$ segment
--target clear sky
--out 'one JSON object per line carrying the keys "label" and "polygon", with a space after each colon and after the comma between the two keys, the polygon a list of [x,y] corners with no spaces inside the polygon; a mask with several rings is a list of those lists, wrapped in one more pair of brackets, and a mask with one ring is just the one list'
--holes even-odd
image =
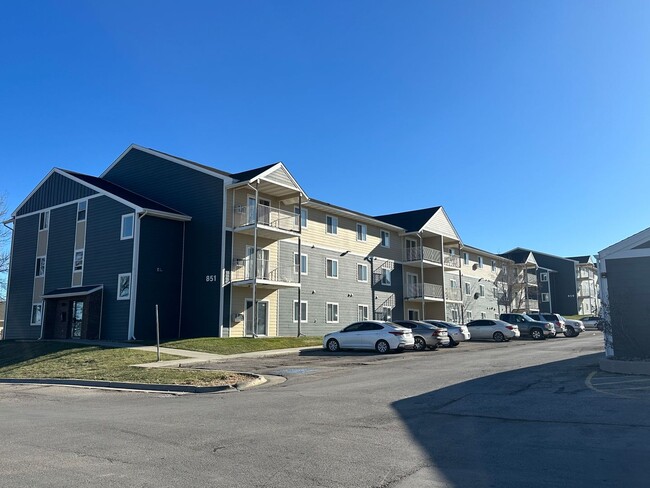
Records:
{"label": "clear sky", "polygon": [[132,142],[234,172],[283,161],[309,196],[372,215],[443,205],[465,244],[497,253],[519,246],[565,256],[594,253],[650,225],[650,1],[480,1],[304,1],[139,1],[0,1],[0,191],[6,192],[8,207],[13,210],[53,166],[98,175]]}

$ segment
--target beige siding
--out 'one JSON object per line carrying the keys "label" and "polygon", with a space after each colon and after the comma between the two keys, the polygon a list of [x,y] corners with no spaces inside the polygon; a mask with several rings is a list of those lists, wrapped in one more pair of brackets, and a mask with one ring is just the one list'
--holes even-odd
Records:
{"label": "beige siding", "polygon": [[[252,299],[252,287],[235,287],[232,288],[232,306],[230,320],[231,320],[230,337],[243,337],[245,334],[245,328],[246,312],[245,307],[246,299]],[[260,301],[268,301],[268,336],[271,337],[277,336],[278,326],[277,320],[278,314],[278,291],[264,288],[258,287],[256,291],[256,299]],[[233,317],[237,314],[242,314],[243,320],[235,322]]]}
{"label": "beige siding", "polygon": [[424,229],[433,233],[457,240],[461,240],[455,231],[450,221],[447,217],[442,208],[440,208],[424,227]]}

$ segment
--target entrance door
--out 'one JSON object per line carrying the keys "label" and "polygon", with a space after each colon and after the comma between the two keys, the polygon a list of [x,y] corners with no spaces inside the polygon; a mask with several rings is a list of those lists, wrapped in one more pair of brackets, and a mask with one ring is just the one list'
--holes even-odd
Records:
{"label": "entrance door", "polygon": [[245,305],[246,311],[246,316],[245,335],[267,335],[268,323],[268,302],[264,301],[258,301],[255,319],[255,324],[253,324],[253,318],[252,299],[246,299]]}
{"label": "entrance door", "polygon": [[54,323],[54,328],[52,338],[57,339],[67,339],[68,335],[70,320],[70,302],[66,299],[64,300],[58,300],[56,304],[56,317]]}
{"label": "entrance door", "polygon": [[419,314],[419,310],[415,309],[409,309],[408,312],[408,320],[420,320]]}
{"label": "entrance door", "polygon": [[81,338],[82,330],[83,317],[84,307],[84,301],[72,301],[71,326],[71,338],[75,338],[77,339]]}

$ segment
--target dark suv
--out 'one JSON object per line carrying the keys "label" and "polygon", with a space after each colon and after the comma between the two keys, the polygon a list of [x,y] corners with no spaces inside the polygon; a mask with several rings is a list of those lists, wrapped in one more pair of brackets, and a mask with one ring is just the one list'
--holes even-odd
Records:
{"label": "dark suv", "polygon": [[536,321],[529,317],[528,315],[519,313],[505,313],[500,315],[500,319],[513,325],[517,325],[522,335],[528,335],[532,338],[538,340],[544,339],[548,337],[553,337],[556,333],[554,324],[546,321]]}

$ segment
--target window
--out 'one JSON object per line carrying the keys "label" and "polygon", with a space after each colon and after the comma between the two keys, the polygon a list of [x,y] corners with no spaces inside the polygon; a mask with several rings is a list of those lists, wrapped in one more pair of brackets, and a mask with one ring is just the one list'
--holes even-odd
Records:
{"label": "window", "polygon": [[339,307],[338,303],[326,303],[326,323],[339,323]]}
{"label": "window", "polygon": [[466,314],[468,320],[472,320],[472,313],[471,311],[467,311]]}
{"label": "window", "polygon": [[133,238],[134,230],[134,214],[128,214],[122,216],[121,235],[121,240],[124,240]]}
{"label": "window", "polygon": [[46,257],[42,256],[43,257],[37,257],[36,260],[35,273],[35,277],[41,277],[45,276],[46,262]]}
{"label": "window", "polygon": [[75,250],[74,258],[73,271],[82,271],[83,269],[84,257],[84,250],[77,250],[76,252]]}
{"label": "window", "polygon": [[484,285],[479,285],[479,295],[482,297],[486,296],[485,295],[485,289]]}
{"label": "window", "polygon": [[338,278],[338,261],[334,259],[329,259],[328,257],[326,260],[326,276],[329,278]]}
{"label": "window", "polygon": [[40,213],[39,224],[39,230],[44,230],[48,229],[49,225],[49,221],[50,213],[48,209],[47,211],[45,211]]}
{"label": "window", "polygon": [[487,314],[485,312],[481,312],[481,319],[485,319],[487,318]]}
{"label": "window", "polygon": [[298,322],[298,316],[300,312],[300,321],[305,323],[308,319],[308,301],[300,301],[300,307],[298,307],[298,301],[294,299],[293,304],[294,304],[293,311],[293,322]]}
{"label": "window", "polygon": [[83,200],[79,202],[78,201],[77,216],[77,220],[78,222],[87,220],[86,219],[87,209],[87,200]]}
{"label": "window", "polygon": [[384,285],[391,285],[391,271],[390,269],[382,268],[381,271],[381,284]]}
{"label": "window", "polygon": [[454,309],[452,309],[452,322],[458,322],[459,317],[458,310]]}
{"label": "window", "polygon": [[491,268],[492,272],[496,272],[496,264],[495,260],[491,260]]}
{"label": "window", "polygon": [[544,282],[548,282],[548,273],[540,273],[540,281]]}
{"label": "window", "polygon": [[457,288],[458,288],[458,284],[456,280],[454,279],[450,279],[450,288],[454,289]]}
{"label": "window", "polygon": [[478,256],[478,266],[479,268],[483,268],[483,258],[482,256]]}
{"label": "window", "polygon": [[[296,206],[295,208],[294,206],[294,212],[296,216],[297,220],[298,218],[298,214],[300,214],[300,226],[303,228],[307,228],[308,214],[308,209],[304,208],[300,208]],[[296,226],[298,221],[296,220],[296,224]]]}
{"label": "window", "polygon": [[118,281],[117,300],[130,300],[131,277],[131,273],[127,273],[118,275]]}
{"label": "window", "polygon": [[463,254],[463,261],[465,265],[468,265],[469,263],[469,254],[465,252]]}
{"label": "window", "polygon": [[415,309],[409,309],[408,312],[408,320],[419,320],[419,310]]}
{"label": "window", "polygon": [[31,321],[31,325],[41,325],[42,317],[42,304],[33,304],[32,306]]}
{"label": "window", "polygon": [[386,248],[390,247],[390,232],[382,230],[380,232],[381,242],[381,246]]}
{"label": "window", "polygon": [[308,255],[304,254],[301,254],[300,263],[298,261],[298,253],[294,251],[294,270],[293,272],[297,274],[299,268],[302,275],[308,275]]}
{"label": "window", "polygon": [[357,264],[357,281],[362,282],[367,282],[368,280],[368,266],[365,264]]}
{"label": "window", "polygon": [[366,241],[367,239],[367,226],[364,224],[357,223],[356,226],[356,232],[357,236],[356,237],[357,241]]}
{"label": "window", "polygon": [[469,282],[465,282],[465,294],[469,295],[471,292],[471,286]]}
{"label": "window", "polygon": [[494,319],[499,319],[499,317],[500,317],[498,313],[494,313]]}
{"label": "window", "polygon": [[390,307],[384,306],[382,308],[381,319],[386,321],[390,321],[392,318],[392,310]]}
{"label": "window", "polygon": [[493,290],[493,296],[494,298],[498,298],[498,291],[496,287],[494,287]]}
{"label": "window", "polygon": [[359,321],[368,320],[369,316],[369,307],[366,305],[358,305],[358,318],[357,318]]}
{"label": "window", "polygon": [[327,234],[337,235],[338,225],[338,221],[337,217],[335,217],[327,215],[326,218],[326,230]]}
{"label": "window", "polygon": [[541,296],[542,302],[549,302],[549,294],[547,293],[542,293]]}

